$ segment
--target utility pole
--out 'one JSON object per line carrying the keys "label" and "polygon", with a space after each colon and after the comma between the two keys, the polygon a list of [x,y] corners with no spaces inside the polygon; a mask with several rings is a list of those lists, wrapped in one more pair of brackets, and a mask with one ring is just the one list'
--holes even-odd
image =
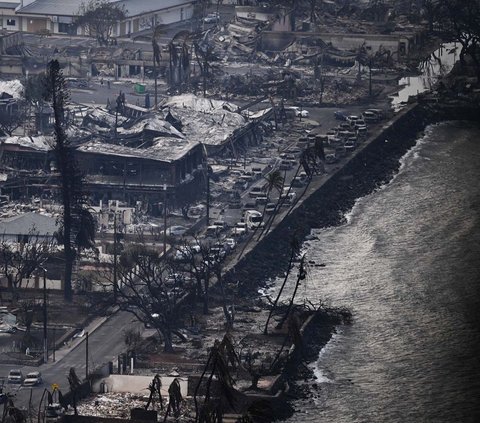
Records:
{"label": "utility pole", "polygon": [[47,333],[47,306],[46,283],[46,275],[47,271],[44,267],[43,270],[43,337],[44,363],[48,363],[48,354]]}
{"label": "utility pole", "polygon": [[117,278],[117,214],[115,209],[114,214],[114,240],[113,249],[114,249],[113,253],[114,257],[113,270],[113,289],[114,301],[116,304],[117,300],[118,291]]}
{"label": "utility pole", "polygon": [[163,214],[164,220],[164,226],[163,247],[163,254],[164,258],[166,257],[167,247],[166,248],[167,242],[167,186],[165,183],[163,188],[164,194]]}
{"label": "utility pole", "polygon": [[56,345],[55,347],[56,338],[55,327],[53,327],[53,352],[52,359],[54,363],[56,360],[55,355]]}
{"label": "utility pole", "polygon": [[369,58],[369,95],[371,98],[372,94],[372,60],[373,59]]}
{"label": "utility pole", "polygon": [[89,334],[90,333],[86,332],[86,378],[88,381],[89,370],[89,366],[88,368],[89,363],[88,356],[89,356],[88,352],[89,346]]}
{"label": "utility pole", "polygon": [[206,224],[207,228],[209,226],[210,218],[210,174],[208,162],[208,156],[207,151],[204,144],[202,145],[204,154],[203,158],[204,162],[204,167],[206,183]]}
{"label": "utility pole", "polygon": [[206,169],[206,223],[207,227],[209,226],[210,218],[210,175],[208,163],[207,162]]}
{"label": "utility pole", "polygon": [[160,25],[156,25],[153,32],[151,43],[152,41],[153,57],[153,61],[154,83],[154,108],[157,109],[158,103],[158,74],[157,67],[160,63],[161,54],[159,46],[157,40],[161,32]]}
{"label": "utility pole", "polygon": [[157,109],[158,103],[158,78],[157,73],[156,58],[154,53],[154,64],[153,68],[154,72],[154,102],[155,110]]}

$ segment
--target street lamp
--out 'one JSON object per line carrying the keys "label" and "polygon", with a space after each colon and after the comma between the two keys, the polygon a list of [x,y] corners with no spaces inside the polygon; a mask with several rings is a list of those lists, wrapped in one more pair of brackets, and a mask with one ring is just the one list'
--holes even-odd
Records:
{"label": "street lamp", "polygon": [[167,242],[167,186],[165,183],[163,186],[164,197],[163,212],[164,223],[163,244],[163,255],[164,259],[166,257],[167,247],[166,248]]}
{"label": "street lamp", "polygon": [[117,211],[115,207],[114,216],[114,236],[113,249],[114,249],[113,253],[114,257],[113,270],[113,289],[114,301],[116,304],[117,300],[118,291],[117,272]]}
{"label": "street lamp", "polygon": [[208,154],[206,148],[204,144],[202,144],[203,150],[203,158],[204,162],[203,165],[203,169],[205,173],[206,185],[206,224],[207,228],[209,226],[210,216],[210,168],[208,164]]}
{"label": "street lamp", "polygon": [[43,345],[44,359],[44,363],[48,363],[48,353],[47,332],[47,306],[46,283],[46,276],[47,272],[46,268],[42,267],[39,269],[43,270]]}

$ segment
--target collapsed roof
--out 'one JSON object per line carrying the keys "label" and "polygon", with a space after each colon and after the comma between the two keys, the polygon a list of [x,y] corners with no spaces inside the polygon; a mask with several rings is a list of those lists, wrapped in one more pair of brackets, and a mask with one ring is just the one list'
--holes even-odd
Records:
{"label": "collapsed roof", "polygon": [[11,80],[9,81],[0,81],[0,93],[4,93],[4,92],[10,95],[14,98],[20,98],[22,95],[24,87],[23,87],[22,83],[18,80]]}
{"label": "collapsed roof", "polygon": [[181,121],[183,125],[183,132],[186,138],[199,143],[203,143],[209,145],[220,145],[226,141],[230,135],[231,136],[235,130],[240,128],[247,123],[246,119],[241,115],[237,113],[238,107],[234,104],[222,101],[198,97],[193,94],[186,94],[172,97],[163,103],[162,107],[170,112],[173,116]]}
{"label": "collapsed roof", "polygon": [[4,138],[1,142],[3,144],[15,145],[20,147],[27,148],[33,150],[46,152],[52,149],[54,141],[53,142],[53,137],[47,136],[12,136]]}
{"label": "collapsed roof", "polygon": [[159,161],[166,162],[172,162],[178,160],[188,153],[192,148],[199,144],[198,142],[189,140],[184,138],[160,137],[153,140],[153,144],[145,148],[135,147],[131,147],[120,145],[107,143],[99,139],[88,142],[78,147],[78,151],[86,153],[92,153],[110,156],[117,156]]}

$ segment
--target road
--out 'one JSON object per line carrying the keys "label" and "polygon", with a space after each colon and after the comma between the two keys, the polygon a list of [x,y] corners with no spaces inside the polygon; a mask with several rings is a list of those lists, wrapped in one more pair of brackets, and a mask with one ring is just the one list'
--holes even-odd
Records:
{"label": "road", "polygon": [[[86,376],[86,337],[83,337],[80,343],[74,347],[64,347],[56,352],[56,361],[52,362],[52,356],[49,357],[49,362],[38,367],[9,365],[5,364],[0,364],[0,374],[5,377],[11,368],[19,368],[25,374],[32,371],[41,371],[44,382],[42,386],[31,388],[25,388],[8,384],[4,385],[4,392],[9,392],[15,395],[14,404],[20,408],[28,408],[30,394],[32,390],[32,401],[33,407],[37,408],[45,387],[50,390],[53,383],[58,384],[62,392],[69,392],[67,376],[72,366],[81,380]],[[94,331],[89,334],[88,345],[89,352],[88,359],[89,372],[112,360],[116,369],[117,358],[119,354],[125,351],[124,336],[124,331],[130,328],[142,330],[143,326],[131,313],[120,311],[112,315]]]}

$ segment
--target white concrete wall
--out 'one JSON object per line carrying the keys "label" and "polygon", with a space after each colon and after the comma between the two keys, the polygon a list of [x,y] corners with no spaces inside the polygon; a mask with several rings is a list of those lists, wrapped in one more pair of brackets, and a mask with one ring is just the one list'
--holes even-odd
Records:
{"label": "white concrete wall", "polygon": [[[148,388],[154,377],[154,375],[149,376],[135,375],[122,375],[114,374],[95,382],[92,387],[92,391],[98,393],[102,393],[102,388],[104,385],[107,391],[108,392],[139,393],[148,395],[149,391]],[[165,376],[161,376],[161,382],[162,386],[161,390],[162,396],[168,396],[168,388],[175,378],[176,377]],[[179,377],[181,393],[183,397],[186,397],[188,392],[188,377]]]}
{"label": "white concrete wall", "polygon": [[[4,29],[14,31],[20,30],[21,26],[20,22],[21,20],[19,16],[16,16],[14,10],[10,9],[8,9],[0,8],[0,29]],[[7,20],[9,20],[11,19],[15,20],[15,25],[7,25]]]}
{"label": "white concrete wall", "polygon": [[[51,290],[62,290],[62,280],[54,280],[46,278],[46,289]],[[18,288],[25,289],[35,289],[35,278],[31,278],[29,279],[24,279]],[[8,284],[7,279],[4,277],[0,279],[0,286],[3,288],[8,288]],[[43,289],[43,279],[44,278],[40,277],[39,282],[39,289]]]}

